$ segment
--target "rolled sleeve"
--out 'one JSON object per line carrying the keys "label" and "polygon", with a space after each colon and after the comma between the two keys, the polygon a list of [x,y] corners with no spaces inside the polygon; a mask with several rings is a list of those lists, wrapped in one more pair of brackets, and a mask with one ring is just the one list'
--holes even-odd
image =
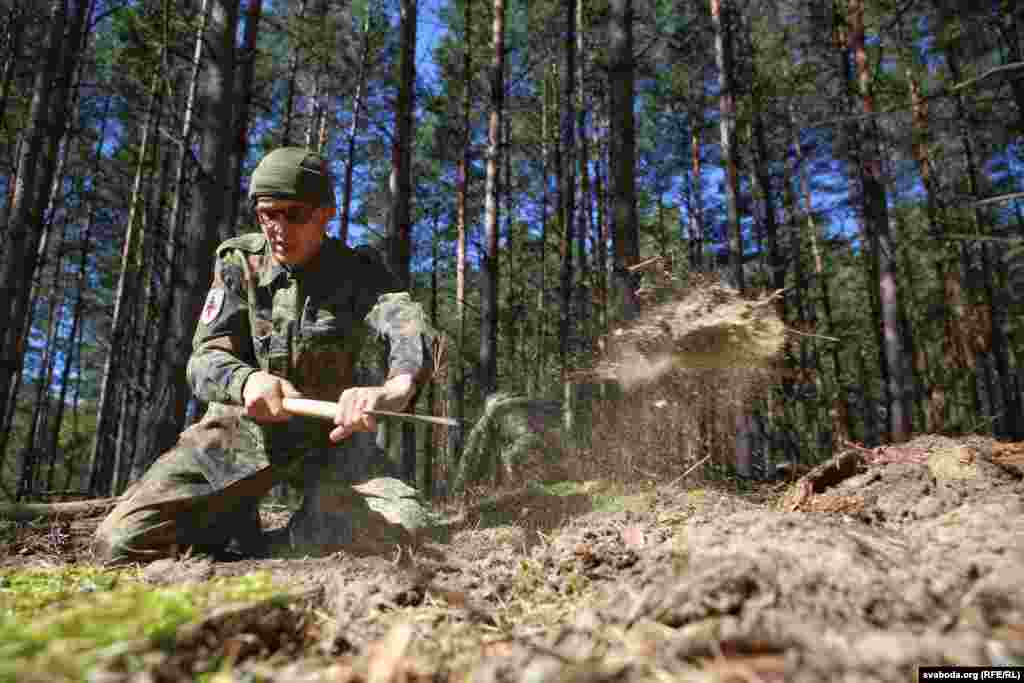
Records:
{"label": "rolled sleeve", "polygon": [[431,372],[432,360],[430,351],[434,334],[420,305],[412,300],[409,294],[404,292],[382,294],[366,318],[367,324],[388,342],[389,352],[388,360],[389,366],[388,378],[407,373],[412,374],[417,383],[424,382]]}

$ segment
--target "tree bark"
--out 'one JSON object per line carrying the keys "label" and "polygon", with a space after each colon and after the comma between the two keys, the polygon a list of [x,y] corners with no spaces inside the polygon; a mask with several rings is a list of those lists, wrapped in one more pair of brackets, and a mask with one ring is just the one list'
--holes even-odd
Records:
{"label": "tree bark", "polygon": [[[472,63],[471,37],[473,0],[464,0],[463,39],[463,106],[461,126],[461,152],[456,171],[456,211],[457,233],[456,256],[456,340],[454,352],[449,356],[454,366],[449,373],[449,408],[452,418],[461,419],[464,414],[465,371],[462,355],[465,343],[466,311],[466,267],[468,231],[468,197],[471,145]],[[460,459],[463,443],[463,431],[460,426],[448,430],[448,458],[449,472],[453,471]]]}
{"label": "tree bark", "polygon": [[[996,291],[995,279],[989,242],[983,242],[980,246],[985,295],[989,309],[991,349],[994,359],[998,386],[1002,401],[1002,410],[996,413],[997,401],[991,390],[990,407],[994,416],[997,435],[1015,440],[1022,439],[1021,404],[1009,358],[1009,324],[1003,291]],[[957,94],[955,99],[959,135],[967,170],[968,189],[970,196],[976,200],[981,198],[981,183],[971,135],[972,116],[967,110],[962,95]],[[989,231],[991,224],[982,207],[975,204],[973,212],[975,227],[979,234]],[[947,62],[954,80],[959,82],[961,78],[958,56],[953,48],[946,51]]]}
{"label": "tree bark", "polygon": [[[388,247],[390,264],[404,287],[411,288],[412,229],[412,131],[415,90],[415,62],[417,35],[417,0],[401,0],[401,41],[399,94],[396,109],[396,135],[394,144],[391,177],[392,208],[390,214]],[[415,426],[404,422],[401,429],[402,437],[401,473],[404,480],[414,485],[416,481],[416,451]]]}
{"label": "tree bark", "polygon": [[[59,393],[54,416],[51,421],[48,441],[45,452],[48,463],[47,488],[52,490],[53,478],[70,379],[77,339],[85,309],[85,293],[87,289],[89,262],[96,211],[94,198],[90,195],[86,201],[86,210],[85,225],[81,239],[78,268],[76,280],[76,300],[73,308],[71,328],[67,337],[67,347],[64,351]],[[103,156],[109,113],[113,98],[108,96],[92,163],[92,175],[97,177]]]}
{"label": "tree bark", "polygon": [[715,52],[719,83],[720,137],[723,163],[726,176],[725,182],[728,223],[730,272],[737,289],[742,292],[745,287],[743,263],[743,244],[739,214],[739,188],[736,152],[736,115],[733,43],[734,13],[735,9],[729,0],[711,0],[711,13],[715,31]]}
{"label": "tree bark", "polygon": [[871,87],[871,76],[865,42],[863,0],[849,0],[849,48],[852,52],[856,69],[856,79],[863,112],[866,116],[860,125],[860,134],[857,144],[862,195],[861,199],[867,240],[871,246],[871,260],[877,264],[878,279],[877,288],[883,339],[883,353],[888,385],[890,439],[897,444],[909,440],[911,433],[910,384],[903,358],[905,344],[900,327],[900,296],[896,276],[896,253],[890,225],[881,159],[875,142],[881,134],[874,116],[875,105]]}
{"label": "tree bark", "polygon": [[691,170],[686,187],[689,199],[690,227],[690,240],[689,257],[691,269],[698,271],[711,271],[709,243],[705,222],[703,199],[702,156],[701,152],[702,146],[701,132],[703,128],[703,118],[700,106],[691,106],[690,111]]}
{"label": "tree bark", "polygon": [[483,288],[481,306],[480,385],[485,397],[497,390],[497,377],[499,277],[499,250],[501,181],[500,176],[502,156],[501,141],[504,98],[504,58],[505,0],[494,0],[493,37],[493,54],[489,76],[490,82],[485,197],[485,250],[483,266]]}
{"label": "tree bark", "polygon": [[636,296],[636,278],[627,269],[638,262],[640,255],[635,182],[636,146],[634,115],[633,5],[632,0],[611,0],[610,35],[609,45],[611,58],[610,150],[611,166],[609,176],[612,198],[612,235],[614,258],[613,270],[619,318],[626,320],[634,318],[640,311]]}
{"label": "tree bark", "polygon": [[588,263],[587,239],[592,237],[592,203],[589,168],[589,140],[587,122],[587,101],[585,61],[584,2],[576,0],[576,19],[575,23],[576,45],[576,120],[575,124],[577,145],[576,156],[579,172],[579,222],[576,228],[577,243],[577,287],[576,324],[577,334],[583,341],[591,338],[590,294],[588,288],[592,286]]}
{"label": "tree bark", "polygon": [[[200,113],[197,117],[202,136],[195,183],[191,195],[189,223],[177,250],[169,315],[168,334],[163,339],[163,359],[157,384],[159,399],[151,403],[153,410],[147,420],[156,435],[156,453],[162,452],[173,445],[184,422],[189,393],[184,375],[191,348],[192,332],[213,274],[214,251],[218,237],[218,228],[229,215],[227,204],[231,197],[229,160],[234,138],[232,134],[231,98],[234,79],[235,37],[238,5],[230,0],[205,0],[211,4],[208,30],[198,33],[196,67],[199,63],[200,45],[204,40],[211,53],[199,86]],[[104,480],[100,489],[105,491],[111,482]]]}
{"label": "tree bark", "polygon": [[50,4],[50,19],[43,62],[35,75],[28,119],[23,132],[24,141],[19,156],[8,218],[0,245],[0,280],[8,292],[0,306],[0,327],[3,345],[0,349],[0,395],[3,413],[7,413],[13,377],[20,372],[20,357],[18,339],[29,303],[31,285],[35,270],[36,253],[41,236],[43,200],[38,191],[39,186],[50,187],[45,178],[37,177],[45,170],[43,157],[48,137],[62,134],[50,129],[52,100],[60,96],[53,84],[58,75],[67,16],[64,0],[53,0]]}
{"label": "tree bark", "polygon": [[576,345],[578,335],[571,336],[573,328],[573,259],[575,226],[576,154],[576,72],[575,66],[576,42],[576,0],[565,0],[565,15],[567,28],[564,46],[563,96],[560,111],[560,126],[559,145],[560,151],[559,185],[562,235],[561,245],[560,292],[561,305],[559,331],[559,346],[561,378],[563,387],[562,424],[565,434],[572,440],[575,430],[575,415],[572,386],[569,376],[570,354]]}
{"label": "tree bark", "polygon": [[365,94],[366,82],[369,68],[370,34],[370,6],[367,5],[363,28],[363,39],[359,71],[357,77],[357,86],[352,107],[352,118],[347,137],[347,150],[343,186],[343,191],[339,232],[339,240],[346,245],[348,240],[353,184],[353,176],[356,154],[356,142]]}
{"label": "tree bark", "polygon": [[127,358],[126,334],[130,324],[130,313],[140,292],[139,283],[141,234],[143,226],[140,218],[144,178],[153,137],[156,133],[157,111],[161,106],[162,74],[158,71],[153,77],[147,111],[142,133],[129,207],[127,226],[122,252],[121,270],[116,290],[109,342],[110,346],[104,366],[97,412],[97,425],[92,447],[91,462],[102,462],[104,450],[110,448],[116,453],[119,448],[114,438],[117,427],[114,418],[115,410],[115,396],[124,393],[118,390],[122,379],[120,366],[123,353]]}
{"label": "tree bark", "polygon": [[[291,37],[291,50],[288,63],[286,96],[284,106],[281,141],[281,146],[290,146],[294,144],[292,137],[292,129],[294,125],[294,112],[298,70],[301,57],[300,45],[301,39],[293,30]],[[300,33],[304,22],[307,5],[307,0],[299,0],[296,23]]]}
{"label": "tree bark", "polygon": [[230,176],[232,180],[232,200],[229,205],[229,215],[224,224],[225,230],[222,239],[228,239],[237,232],[238,213],[243,200],[242,182],[243,166],[249,147],[249,134],[257,47],[262,11],[262,0],[248,0],[245,17],[245,25],[241,49],[236,59],[237,72],[234,119],[237,138],[230,159]]}

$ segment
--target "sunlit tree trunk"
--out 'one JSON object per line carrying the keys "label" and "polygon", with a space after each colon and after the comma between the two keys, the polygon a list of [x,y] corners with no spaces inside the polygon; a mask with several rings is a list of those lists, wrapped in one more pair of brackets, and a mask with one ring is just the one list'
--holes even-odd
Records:
{"label": "sunlit tree trunk", "polygon": [[[456,171],[456,210],[457,232],[456,255],[456,330],[455,347],[449,356],[450,364],[448,394],[450,415],[460,420],[464,414],[465,382],[465,366],[462,356],[465,344],[466,312],[466,278],[468,233],[469,229],[468,202],[472,124],[471,119],[472,95],[472,0],[465,0],[463,26],[463,107],[461,121],[461,149]],[[454,472],[461,456],[463,441],[463,428],[459,426],[448,430],[447,456],[449,471]]]}
{"label": "sunlit tree trunk", "polygon": [[500,200],[501,196],[500,178],[502,158],[501,140],[504,99],[504,57],[505,5],[504,0],[494,0],[493,37],[493,55],[489,73],[490,90],[489,95],[488,140],[486,163],[485,207],[485,234],[483,268],[483,288],[481,300],[480,387],[485,396],[497,390],[497,378],[499,277]]}
{"label": "sunlit tree trunk", "polygon": [[573,304],[573,255],[575,234],[576,152],[576,71],[575,67],[576,43],[576,0],[565,0],[565,14],[567,25],[564,47],[563,94],[560,113],[559,156],[559,201],[561,216],[562,237],[561,241],[559,350],[563,393],[562,425],[566,435],[574,435],[576,422],[572,385],[568,375],[571,360],[570,356],[578,336],[573,334],[574,325]]}
{"label": "sunlit tree trunk", "polygon": [[877,142],[882,133],[874,116],[876,108],[871,88],[871,66],[868,62],[865,40],[863,0],[849,0],[849,43],[856,69],[856,81],[863,111],[866,116],[861,123],[858,144],[858,155],[866,239],[871,244],[871,259],[877,268],[877,294],[880,310],[883,339],[883,354],[888,384],[890,440],[897,443],[907,441],[911,435],[910,383],[904,359],[905,344],[900,327],[900,297],[896,276],[896,253],[890,225],[882,163]]}
{"label": "sunlit tree trunk", "polygon": [[745,286],[743,264],[743,244],[739,214],[739,189],[736,141],[736,104],[733,44],[733,34],[736,10],[730,0],[711,0],[711,14],[715,29],[715,55],[719,81],[720,141],[724,168],[728,224],[730,273],[736,288],[742,292]]}
{"label": "sunlit tree trunk", "polygon": [[352,106],[352,117],[348,131],[346,144],[347,148],[342,192],[341,213],[339,224],[339,239],[343,244],[348,242],[353,185],[353,177],[356,155],[356,142],[365,94],[367,76],[369,68],[370,48],[370,27],[371,7],[367,4],[363,27],[363,37],[359,70],[356,77],[357,83]]}

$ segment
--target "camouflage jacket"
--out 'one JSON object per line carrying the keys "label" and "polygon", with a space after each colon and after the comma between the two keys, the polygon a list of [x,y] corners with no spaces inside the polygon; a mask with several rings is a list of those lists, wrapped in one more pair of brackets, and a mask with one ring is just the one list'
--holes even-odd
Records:
{"label": "camouflage jacket", "polygon": [[[195,333],[186,375],[197,398],[211,403],[210,413],[223,413],[224,404],[242,405],[242,389],[248,376],[260,368],[290,380],[306,398],[336,401],[344,389],[353,385],[353,372],[361,350],[372,331],[384,340],[388,349],[388,377],[409,372],[420,382],[429,371],[431,331],[420,306],[399,290],[398,281],[370,247],[352,249],[333,239],[326,239],[314,260],[300,269],[283,266],[272,259],[266,238],[259,232],[230,239],[218,247],[214,278]],[[285,423],[261,426],[242,418],[243,426],[255,439],[248,451],[262,451],[272,462],[285,461],[293,450],[326,445],[330,426],[321,421],[297,417]],[[267,463],[261,456],[253,462],[249,453],[244,471],[222,472],[212,479],[231,481]],[[218,463],[210,467],[238,470],[239,463]]]}

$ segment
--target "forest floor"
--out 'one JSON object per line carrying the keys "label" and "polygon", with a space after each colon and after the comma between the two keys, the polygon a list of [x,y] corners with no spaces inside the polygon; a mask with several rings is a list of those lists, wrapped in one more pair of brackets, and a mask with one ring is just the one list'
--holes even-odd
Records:
{"label": "forest floor", "polygon": [[[0,681],[312,681],[387,683],[430,681],[525,682],[579,681],[909,681],[919,665],[1024,665],[1024,444],[1000,444],[984,438],[921,436],[906,445],[867,449],[851,446],[797,481],[740,487],[735,483],[611,484],[597,481],[525,486],[469,505],[439,534],[385,556],[221,562],[190,558],[113,571],[91,565],[84,547],[92,519],[8,527],[0,541]],[[267,511],[267,522],[279,525],[282,512]]]}

